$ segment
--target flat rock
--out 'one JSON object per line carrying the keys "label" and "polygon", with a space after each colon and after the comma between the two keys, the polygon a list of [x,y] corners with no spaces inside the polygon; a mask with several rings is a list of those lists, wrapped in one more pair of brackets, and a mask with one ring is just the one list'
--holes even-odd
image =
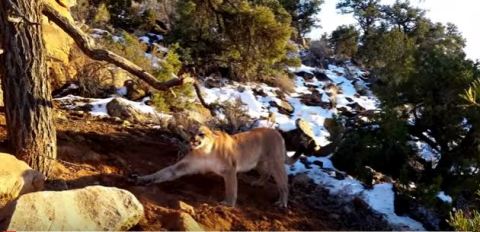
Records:
{"label": "flat rock", "polygon": [[271,101],[270,104],[271,106],[279,108],[278,109],[280,114],[281,113],[287,115],[289,115],[294,112],[294,107],[289,103],[287,101],[279,100],[279,102]]}
{"label": "flat rock", "polygon": [[5,228],[16,231],[29,231],[34,230],[38,231],[55,230],[61,231],[70,230],[111,231],[128,230],[137,224],[144,215],[144,210],[142,204],[137,200],[133,194],[125,190],[111,187],[95,186],[92,186],[81,189],[62,191],[49,191],[37,192],[23,195],[15,202],[6,207],[15,209],[9,220],[7,220]]}
{"label": "flat rock", "polygon": [[300,118],[296,120],[296,125],[299,130],[309,139],[313,141],[314,141],[315,136],[310,124],[306,121],[301,118]]}
{"label": "flat rock", "polygon": [[128,104],[127,100],[120,98],[114,98],[113,100],[109,102],[106,106],[108,114],[112,117],[117,117],[123,120],[126,120],[134,122],[148,122],[153,120],[153,117],[151,115],[141,112],[130,105]]}

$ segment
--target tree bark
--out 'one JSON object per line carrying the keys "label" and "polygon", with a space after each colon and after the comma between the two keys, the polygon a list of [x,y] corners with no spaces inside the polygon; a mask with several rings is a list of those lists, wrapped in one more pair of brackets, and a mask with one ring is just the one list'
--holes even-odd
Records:
{"label": "tree bark", "polygon": [[[128,60],[107,50],[97,48],[92,40],[70,21],[60,15],[51,7],[41,1],[31,0],[1,0],[0,5],[0,50],[0,73],[4,95],[8,135],[16,156],[25,161],[33,168],[48,176],[50,168],[51,161],[56,159],[56,133],[53,118],[52,104],[50,83],[47,79],[47,69],[45,59],[45,49],[42,36],[41,15],[43,13],[70,35],[81,49],[90,57],[94,59],[114,64],[138,77],[156,89],[163,91],[175,86],[181,85],[187,82],[194,82],[192,78],[177,78],[164,82],[160,82],[152,75]],[[206,104],[201,95],[199,85],[195,83],[195,90],[202,104]]]}
{"label": "tree bark", "polygon": [[4,51],[0,56],[0,74],[2,78],[8,134],[12,146],[16,156],[25,161],[34,169],[38,170],[47,176],[52,159],[56,159],[56,133],[53,118],[50,82],[47,79],[47,68],[45,60],[45,49],[42,36],[41,15],[41,1],[31,0],[1,0],[0,5],[0,42]]}

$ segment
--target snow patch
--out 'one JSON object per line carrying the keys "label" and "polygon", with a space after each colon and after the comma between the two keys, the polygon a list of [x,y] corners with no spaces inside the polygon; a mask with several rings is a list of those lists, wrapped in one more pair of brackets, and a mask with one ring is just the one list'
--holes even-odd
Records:
{"label": "snow patch", "polygon": [[[294,77],[295,91],[289,94],[285,93],[284,100],[290,104],[295,110],[289,115],[282,114],[277,107],[271,106],[271,102],[275,102],[278,106],[283,101],[277,94],[279,89],[265,84],[249,83],[241,84],[237,82],[225,83],[221,88],[203,88],[205,101],[208,103],[216,103],[235,102],[238,98],[246,107],[247,114],[254,119],[260,120],[257,126],[262,126],[273,127],[264,121],[271,113],[275,113],[275,118],[274,125],[279,129],[283,131],[290,131],[296,129],[296,120],[300,118],[308,122],[312,128],[314,135],[314,139],[318,145],[324,146],[332,142],[328,139],[330,135],[323,125],[325,120],[333,118],[337,113],[337,108],[330,109],[319,106],[309,106],[302,103],[302,96],[310,94],[315,90],[322,94],[322,102],[329,102],[329,98],[326,90],[324,90],[327,81],[321,81],[316,78],[313,78],[307,81],[301,76]],[[348,78],[343,74],[346,73],[345,68],[333,65],[330,65],[328,70],[323,71],[338,87],[342,89],[343,93],[337,95],[337,107],[343,107],[351,109],[348,105],[352,103],[356,103],[367,110],[373,110],[378,109],[379,101],[369,90],[365,90],[363,95],[359,94],[354,85],[366,86],[365,82],[357,75],[363,75],[363,73],[352,66],[348,66],[351,70],[352,76]],[[302,66],[289,68],[289,71],[296,73],[301,71],[311,73],[320,71],[316,68],[303,65]],[[253,92],[261,90],[265,96],[257,95]],[[238,90],[243,88],[243,92]]]}
{"label": "snow patch", "polygon": [[[327,188],[332,195],[337,195],[341,197],[359,197],[362,199],[373,209],[384,216],[391,224],[406,230],[415,230],[422,231],[426,229],[418,222],[408,217],[396,215],[394,211],[394,198],[393,185],[390,183],[385,183],[374,185],[373,189],[366,189],[362,183],[350,176],[347,176],[343,179],[339,179],[335,178],[335,172],[330,172],[327,170],[336,170],[329,157],[307,157],[307,162],[312,163],[316,160],[321,161],[323,168],[316,165],[311,165],[308,169],[300,160],[296,162],[291,166],[286,165],[289,175],[305,174],[308,176],[317,184]],[[288,155],[292,156],[294,152],[289,152]]]}
{"label": "snow patch", "polygon": [[126,96],[128,91],[127,90],[127,89],[124,85],[123,87],[117,88],[116,93],[117,94],[121,96]]}
{"label": "snow patch", "polygon": [[395,225],[398,225],[405,229],[412,230],[425,230],[422,225],[418,222],[414,220],[409,217],[396,215],[394,211],[394,199],[393,184],[389,183],[376,184],[372,190],[367,190],[362,193],[363,199],[375,210],[384,215],[389,222]]}
{"label": "snow patch", "polygon": [[[102,98],[85,98],[77,96],[69,95],[64,97],[59,98],[55,98],[54,100],[62,102],[66,104],[65,108],[72,109],[83,106],[87,104],[93,106],[89,112],[92,116],[103,117],[110,117],[107,108],[107,104],[116,97]],[[117,98],[125,104],[130,106],[139,112],[152,115],[155,117],[163,119],[168,119],[172,117],[171,115],[158,112],[153,107],[146,104],[151,98],[147,97],[138,102],[122,98]]]}
{"label": "snow patch", "polygon": [[441,191],[435,196],[444,202],[451,204],[453,201],[452,197],[448,195],[446,195],[444,191]]}

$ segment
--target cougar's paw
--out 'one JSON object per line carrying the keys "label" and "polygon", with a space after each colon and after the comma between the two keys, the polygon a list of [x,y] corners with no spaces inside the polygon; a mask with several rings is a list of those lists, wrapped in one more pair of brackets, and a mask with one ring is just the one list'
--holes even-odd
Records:
{"label": "cougar's paw", "polygon": [[137,173],[131,173],[127,175],[126,180],[130,183],[135,183],[137,179],[139,176]]}
{"label": "cougar's paw", "polygon": [[235,203],[225,200],[224,200],[221,202],[219,203],[225,206],[232,207],[232,208],[235,207]]}
{"label": "cougar's paw", "polygon": [[275,204],[275,206],[283,209],[287,209],[288,207],[287,208],[287,203],[285,202],[283,202],[279,200],[280,201],[276,201]]}
{"label": "cougar's paw", "polygon": [[145,179],[140,176],[136,173],[131,173],[133,174],[129,174],[127,180],[129,181],[127,182],[133,183],[139,185],[148,185],[152,183],[152,181]]}

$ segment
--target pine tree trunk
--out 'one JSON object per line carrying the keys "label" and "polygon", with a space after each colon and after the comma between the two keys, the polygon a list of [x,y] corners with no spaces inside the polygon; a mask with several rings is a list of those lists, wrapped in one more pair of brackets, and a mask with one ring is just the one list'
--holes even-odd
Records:
{"label": "pine tree trunk", "polygon": [[42,37],[41,14],[41,1],[35,0],[0,0],[0,45],[4,52],[0,57],[0,73],[4,95],[6,117],[9,139],[17,157],[27,162],[31,167],[48,175],[50,164],[56,157],[56,135],[53,117],[51,91],[50,85],[47,79],[47,67],[45,61],[45,49]]}

